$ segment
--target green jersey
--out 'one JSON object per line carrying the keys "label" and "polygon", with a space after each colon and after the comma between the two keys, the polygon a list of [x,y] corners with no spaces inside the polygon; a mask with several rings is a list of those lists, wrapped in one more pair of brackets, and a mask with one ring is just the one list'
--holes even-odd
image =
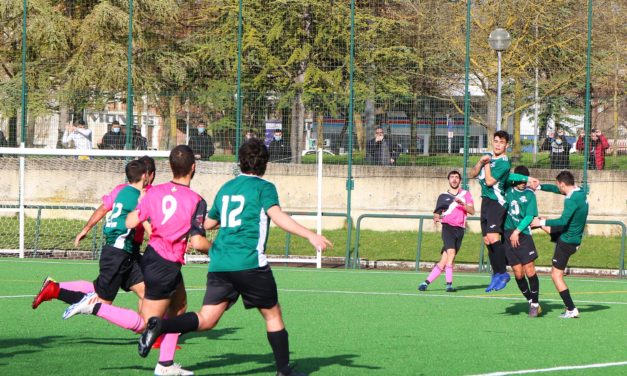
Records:
{"label": "green jersey", "polygon": [[107,217],[104,230],[104,234],[107,244],[125,251],[131,253],[139,251],[140,244],[133,242],[135,229],[127,229],[125,224],[128,213],[132,212],[136,208],[141,191],[132,186],[128,185],[118,192],[112,205],[112,209]]}
{"label": "green jersey", "polygon": [[531,235],[531,231],[529,226],[534,217],[538,216],[537,202],[535,194],[531,189],[527,188],[520,190],[517,188],[513,187],[507,189],[506,196],[506,205],[508,210],[505,222],[505,230],[513,230],[517,229],[522,233],[529,235]]}
{"label": "green jersey", "polygon": [[272,206],[279,205],[278,196],[275,185],[257,176],[242,174],[226,183],[221,187],[207,216],[220,222],[220,228],[209,254],[210,261],[209,272],[237,271],[251,269],[268,265],[265,252],[270,222],[267,212]]}
{"label": "green jersey", "polygon": [[[563,227],[562,233],[559,239],[565,243],[578,245],[581,244],[583,233],[587,218],[589,207],[585,193],[580,187],[575,187],[566,197],[564,201],[564,209],[560,218],[554,219],[546,220],[546,226],[552,226]],[[558,186],[543,183],[540,187],[541,190],[556,193],[560,193]]]}
{"label": "green jersey", "polygon": [[491,159],[490,164],[492,177],[498,182],[492,186],[487,186],[485,179],[485,167],[482,168],[477,178],[481,186],[481,197],[488,198],[498,202],[502,205],[505,205],[505,188],[511,166],[511,164],[506,155],[502,155],[501,157]]}

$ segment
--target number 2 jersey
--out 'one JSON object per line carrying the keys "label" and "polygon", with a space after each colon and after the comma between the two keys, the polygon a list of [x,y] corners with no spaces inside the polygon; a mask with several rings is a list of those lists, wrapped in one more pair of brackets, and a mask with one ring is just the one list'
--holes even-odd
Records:
{"label": "number 2 jersey", "polygon": [[150,221],[152,232],[148,244],[162,257],[166,260],[183,264],[185,263],[184,256],[187,246],[188,236],[193,224],[197,227],[202,228],[206,210],[206,204],[202,197],[186,186],[172,182],[169,182],[152,187],[137,206],[140,221]]}
{"label": "number 2 jersey", "polygon": [[242,174],[224,184],[217,193],[213,204],[208,213],[209,218],[219,221],[220,229],[209,253],[210,261],[209,272],[237,271],[252,269],[268,265],[265,252],[270,222],[267,212],[271,207],[279,204],[277,191],[275,185],[257,176]]}

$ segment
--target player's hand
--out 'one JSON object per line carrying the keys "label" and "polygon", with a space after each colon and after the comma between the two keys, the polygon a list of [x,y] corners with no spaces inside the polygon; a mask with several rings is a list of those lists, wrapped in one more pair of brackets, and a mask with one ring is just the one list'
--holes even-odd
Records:
{"label": "player's hand", "polygon": [[464,206],[466,203],[465,199],[461,197],[455,197],[454,201],[458,204]]}
{"label": "player's hand", "polygon": [[328,247],[333,247],[333,245],[326,237],[314,233],[313,235],[309,237],[309,241],[312,246],[316,249],[320,251],[324,251]]}
{"label": "player's hand", "polygon": [[434,223],[439,223],[441,222],[441,218],[439,214],[435,214],[433,218]]}
{"label": "player's hand", "polygon": [[491,159],[491,156],[489,155],[484,155],[480,158],[479,162],[483,165],[485,165],[489,163]]}
{"label": "player's hand", "polygon": [[510,240],[512,247],[516,248],[520,245],[519,238],[519,232],[516,230],[515,230],[510,237]]}
{"label": "player's hand", "polygon": [[85,238],[88,233],[88,230],[84,229],[76,236],[76,237],[74,241],[74,246],[77,247],[79,246],[81,240]]}
{"label": "player's hand", "polygon": [[530,225],[532,228],[536,228],[541,226],[540,222],[541,220],[541,218],[539,217],[537,217],[533,219]]}

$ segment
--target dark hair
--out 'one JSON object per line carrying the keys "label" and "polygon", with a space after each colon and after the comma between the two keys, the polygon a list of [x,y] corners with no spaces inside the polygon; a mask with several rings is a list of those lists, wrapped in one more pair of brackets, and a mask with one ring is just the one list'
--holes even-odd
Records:
{"label": "dark hair", "polygon": [[274,130],[274,133],[281,132],[282,133],[283,132],[282,129],[278,128]]}
{"label": "dark hair", "polygon": [[564,170],[566,171],[562,171],[557,175],[556,179],[557,181],[565,184],[568,186],[574,186],[575,182],[573,174],[569,171]]}
{"label": "dark hair", "polygon": [[138,159],[138,161],[142,162],[146,167],[146,172],[149,173],[155,173],[156,169],[155,162],[153,158],[148,156],[144,156]]}
{"label": "dark hair", "polygon": [[269,153],[263,141],[256,138],[251,138],[242,144],[239,149],[239,166],[242,173],[251,174],[258,176],[264,176],[269,158]]}
{"label": "dark hair", "polygon": [[86,126],[86,122],[83,120],[81,119],[77,121],[77,125],[81,125]]}
{"label": "dark hair", "polygon": [[133,160],[126,164],[125,171],[127,179],[131,184],[136,183],[141,180],[142,175],[146,173],[147,169],[145,164],[138,160]]}
{"label": "dark hair", "polygon": [[195,162],[195,158],[194,154],[192,150],[189,146],[185,145],[179,145],[172,149],[169,157],[169,161],[170,165],[174,178],[178,178],[183,177],[187,175],[192,171],[192,167]]}
{"label": "dark hair", "polygon": [[496,131],[493,136],[493,138],[500,137],[498,138],[505,139],[508,144],[510,140],[510,136],[509,133],[503,130],[499,130],[501,131]]}
{"label": "dark hair", "polygon": [[451,177],[453,175],[458,175],[460,178],[461,180],[461,175],[458,170],[453,170],[449,172],[447,176],[447,179]]}
{"label": "dark hair", "polygon": [[118,120],[114,120],[113,122],[112,120],[111,126],[116,125],[120,125],[120,124]]}
{"label": "dark hair", "polygon": [[529,170],[526,166],[522,165],[519,166],[518,166],[514,169],[514,173],[526,176],[530,176],[530,174]]}

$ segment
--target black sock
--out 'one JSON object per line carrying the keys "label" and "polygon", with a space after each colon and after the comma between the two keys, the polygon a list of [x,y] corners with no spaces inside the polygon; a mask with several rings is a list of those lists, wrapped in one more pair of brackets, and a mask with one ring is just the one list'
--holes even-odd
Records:
{"label": "black sock", "polygon": [[506,259],[505,250],[503,243],[499,240],[491,245],[493,251],[491,254],[491,261],[493,268],[493,272],[501,274],[506,272],[506,267],[507,263]]}
{"label": "black sock", "polygon": [[172,366],[174,363],[174,361],[172,360],[170,361],[159,361],[158,363],[163,366],[166,367]]}
{"label": "black sock", "polygon": [[92,312],[93,315],[97,315],[98,312],[101,307],[102,303],[100,302],[95,304],[93,309]]}
{"label": "black sock", "polygon": [[496,273],[496,271],[495,271],[497,267],[495,263],[494,249],[492,245],[493,244],[487,244],[486,246],[488,250],[488,254],[491,267],[493,273]]}
{"label": "black sock", "polygon": [[427,280],[425,280],[424,283],[428,285],[431,283]]}
{"label": "black sock", "polygon": [[193,312],[187,312],[182,315],[167,319],[162,321],[162,333],[178,333],[182,334],[198,330],[199,324],[199,320],[197,314]]}
{"label": "black sock", "polygon": [[529,285],[526,279],[524,277],[520,279],[516,278],[516,281],[519,288],[522,293],[527,300],[531,300],[532,299],[532,295],[529,289]]}
{"label": "black sock", "polygon": [[59,294],[57,299],[71,305],[72,304],[78,303],[85,295],[84,293],[75,291],[68,290],[61,288],[59,290]]}
{"label": "black sock", "polygon": [[539,299],[539,279],[536,274],[532,275],[534,276],[528,277],[530,290],[531,294],[532,303],[538,303]]}
{"label": "black sock", "polygon": [[288,333],[285,328],[281,330],[274,332],[267,332],[267,337],[273,351],[275,359],[277,371],[287,375],[291,372],[291,368],[289,366],[289,348]]}
{"label": "black sock", "polygon": [[567,289],[560,292],[559,293],[567,309],[571,311],[575,308],[575,306],[570,294],[569,289]]}

